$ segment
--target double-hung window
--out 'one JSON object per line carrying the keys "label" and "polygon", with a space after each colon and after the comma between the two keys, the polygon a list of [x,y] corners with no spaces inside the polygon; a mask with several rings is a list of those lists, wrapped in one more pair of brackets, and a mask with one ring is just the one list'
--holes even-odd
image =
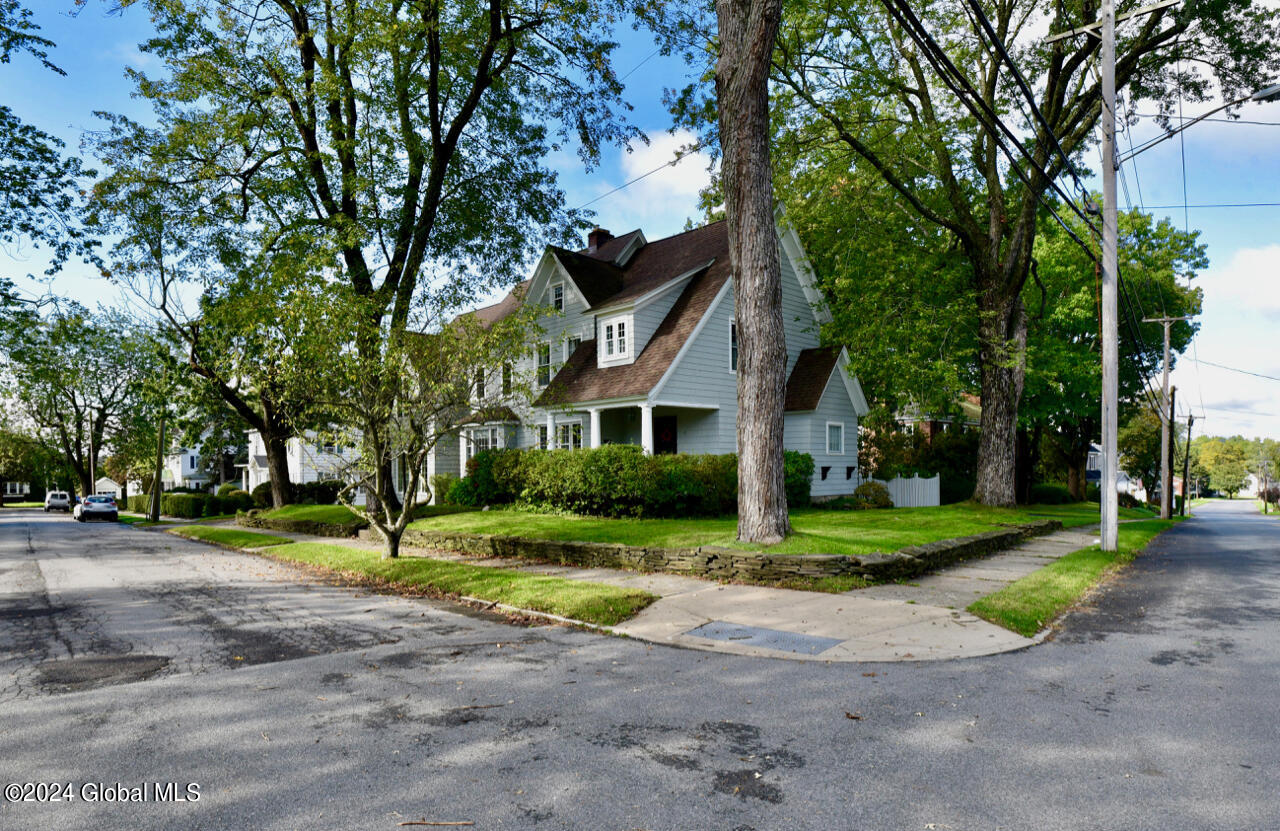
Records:
{"label": "double-hung window", "polygon": [[581,338],[576,335],[572,335],[567,338],[565,345],[565,354],[564,358],[566,363],[578,348],[581,343]]}
{"label": "double-hung window", "polygon": [[513,389],[513,366],[509,363],[505,363],[502,368],[501,382],[502,388],[502,393],[504,397],[508,397],[512,395]]}
{"label": "double-hung window", "polygon": [[547,426],[545,424],[536,426],[537,444],[538,449],[543,450],[549,449],[548,438],[548,433]]}
{"label": "double-hung window", "polygon": [[604,360],[610,360],[625,357],[629,355],[629,318],[615,318],[604,323]]}
{"label": "double-hung window", "polygon": [[844,426],[843,422],[827,422],[827,455],[844,455]]}
{"label": "double-hung window", "polygon": [[563,311],[564,307],[564,288],[563,284],[556,284],[551,287],[552,307],[559,312]]}
{"label": "double-hung window", "polygon": [[551,376],[551,348],[550,344],[541,344],[538,346],[537,363],[537,380],[540,386],[545,386],[549,384]]}
{"label": "double-hung window", "polygon": [[731,321],[730,326],[730,370],[735,373],[738,368],[738,361],[739,353],[738,338],[736,328],[736,322]]}
{"label": "double-hung window", "polygon": [[475,380],[474,384],[475,392],[475,396],[477,400],[484,400],[486,393],[485,381],[486,383],[485,373],[483,369],[478,369],[475,374]]}

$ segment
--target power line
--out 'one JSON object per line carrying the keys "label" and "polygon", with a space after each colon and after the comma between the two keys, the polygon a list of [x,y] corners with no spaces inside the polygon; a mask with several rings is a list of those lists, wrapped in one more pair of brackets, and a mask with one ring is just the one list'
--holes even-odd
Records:
{"label": "power line", "polygon": [[[1250,125],[1259,126],[1275,126],[1280,127],[1280,122],[1263,121],[1240,119],[1207,117],[1203,117],[1197,120],[1203,121],[1234,124]],[[1161,117],[1159,114],[1150,114],[1134,113],[1134,115],[1140,118],[1149,118],[1153,119]],[[1180,120],[1186,120],[1182,116],[1178,116]]]}
{"label": "power line", "polygon": [[1220,364],[1206,360],[1200,359],[1199,363],[1221,369],[1255,377],[1267,380],[1280,381],[1280,377],[1271,376]]}
{"label": "power line", "polygon": [[705,146],[703,141],[699,141],[692,147],[679,153],[675,158],[638,176],[607,192],[584,203],[573,210],[581,210],[638,182],[668,167],[672,167],[690,156],[698,152]]}
{"label": "power line", "polygon": [[1161,209],[1192,208],[1248,208],[1271,207],[1280,207],[1280,202],[1252,202],[1248,203],[1208,203],[1190,204],[1182,203],[1163,205],[1148,205],[1144,207],[1146,211]]}

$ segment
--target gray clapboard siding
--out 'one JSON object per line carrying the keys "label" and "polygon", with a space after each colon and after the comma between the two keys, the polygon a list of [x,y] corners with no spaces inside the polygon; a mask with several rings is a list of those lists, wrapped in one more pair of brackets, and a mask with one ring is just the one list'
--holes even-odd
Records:
{"label": "gray clapboard siding", "polygon": [[[810,416],[810,453],[814,456],[815,470],[811,493],[815,496],[826,496],[851,494],[858,484],[857,461],[857,416],[838,371],[833,371],[816,410]],[[841,422],[844,429],[844,455],[827,454],[827,430],[828,422]],[[827,479],[823,480],[821,476],[823,466],[829,468]],[[853,469],[849,476],[849,468]]]}

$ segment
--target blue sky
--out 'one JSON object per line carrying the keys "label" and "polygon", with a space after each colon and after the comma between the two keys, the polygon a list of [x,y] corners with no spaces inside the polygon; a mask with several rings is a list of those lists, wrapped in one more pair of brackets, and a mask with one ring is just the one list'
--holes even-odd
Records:
{"label": "blue sky", "polygon": [[[1259,208],[1191,208],[1190,227],[1200,229],[1212,263],[1196,282],[1206,293],[1201,335],[1173,373],[1183,414],[1189,406],[1198,419],[1196,433],[1280,436],[1280,383],[1207,365],[1213,363],[1280,378],[1280,353],[1275,335],[1280,331],[1280,207]],[[74,151],[84,131],[98,128],[94,110],[121,112],[145,119],[145,111],[132,96],[125,66],[149,70],[151,59],[136,48],[151,30],[146,11],[136,6],[119,15],[104,14],[105,4],[90,4],[75,18],[59,11],[72,7],[71,0],[46,0],[31,4],[45,35],[59,44],[52,57],[69,75],[58,77],[24,56],[1,68],[4,102],[29,122],[61,137]],[[675,149],[691,137],[667,133],[671,121],[661,102],[663,86],[679,86],[687,71],[678,60],[656,55],[649,35],[625,31],[614,60],[626,83],[633,121],[650,135],[650,145],[607,151],[602,166],[588,175],[571,153],[553,159],[570,205],[582,205],[671,160]],[[1184,132],[1187,203],[1280,202],[1280,127],[1202,122]],[[688,218],[698,218],[697,193],[707,180],[705,155],[696,154],[592,204],[598,224],[619,233],[641,226],[651,239],[680,231]],[[1183,144],[1174,138],[1142,154],[1124,170],[1133,204],[1180,206],[1152,211],[1183,223]],[[70,267],[54,280],[54,291],[90,302],[115,303],[117,291],[85,267]],[[16,275],[44,270],[38,251],[8,251],[6,272]],[[1280,123],[1280,103],[1244,106],[1243,119]],[[1149,118],[1133,129],[1133,141],[1138,144],[1160,132]],[[1204,110],[1188,106],[1187,118]]]}

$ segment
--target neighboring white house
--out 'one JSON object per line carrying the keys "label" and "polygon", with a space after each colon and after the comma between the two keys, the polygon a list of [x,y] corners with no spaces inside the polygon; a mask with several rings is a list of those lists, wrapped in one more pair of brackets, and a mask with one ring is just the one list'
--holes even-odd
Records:
{"label": "neighboring white house", "polygon": [[191,448],[176,448],[165,457],[161,475],[163,489],[168,490],[178,487],[197,489],[205,489],[211,480],[204,468],[199,447]]}
{"label": "neighboring white house", "polygon": [[95,494],[100,495],[111,495],[120,500],[122,488],[119,484],[109,477],[100,477],[95,484]]}
{"label": "neighboring white house", "polygon": [[[612,443],[637,444],[650,453],[736,453],[738,345],[726,223],[718,222],[652,242],[639,229],[617,237],[602,229],[591,231],[586,249],[575,252],[549,245],[529,278],[499,303],[472,312],[483,323],[492,323],[528,304],[545,308],[541,334],[523,361],[482,371],[473,410],[458,433],[441,439],[428,458],[426,477],[441,473],[465,474],[467,460],[481,450],[496,448],[580,448]],[[860,482],[857,465],[858,420],[869,411],[858,380],[847,372],[848,356],[843,348],[820,347],[817,327],[829,317],[796,232],[779,225],[785,342],[787,351],[784,447],[811,454],[816,462],[811,492],[818,498],[851,493]],[[292,439],[289,444],[290,476],[296,483],[331,477],[344,459],[344,448],[322,447],[313,439]],[[258,434],[251,432],[243,482],[247,491],[269,479],[265,449]],[[513,394],[516,376],[532,381],[534,402],[522,402]],[[407,471],[395,471],[399,491],[405,486]]]}
{"label": "neighboring white house", "polygon": [[[1148,493],[1141,479],[1132,478],[1126,471],[1120,468],[1117,472],[1117,492],[1129,494],[1140,502],[1146,502]],[[1086,480],[1088,484],[1099,485],[1101,481],[1102,460],[1103,456],[1101,446],[1096,443],[1091,443],[1086,466]]]}
{"label": "neighboring white house", "polygon": [[[289,439],[286,445],[290,481],[296,484],[344,478],[344,470],[354,457],[353,449],[320,439],[316,433],[310,432],[303,436]],[[270,473],[264,440],[257,431],[248,431],[248,452],[247,461],[237,466],[242,468],[242,488],[250,492],[263,483],[270,481]],[[357,495],[356,503],[362,503],[362,497]]]}
{"label": "neighboring white house", "polygon": [[31,492],[30,483],[26,482],[8,481],[0,482],[0,502],[5,501],[25,501]]}

